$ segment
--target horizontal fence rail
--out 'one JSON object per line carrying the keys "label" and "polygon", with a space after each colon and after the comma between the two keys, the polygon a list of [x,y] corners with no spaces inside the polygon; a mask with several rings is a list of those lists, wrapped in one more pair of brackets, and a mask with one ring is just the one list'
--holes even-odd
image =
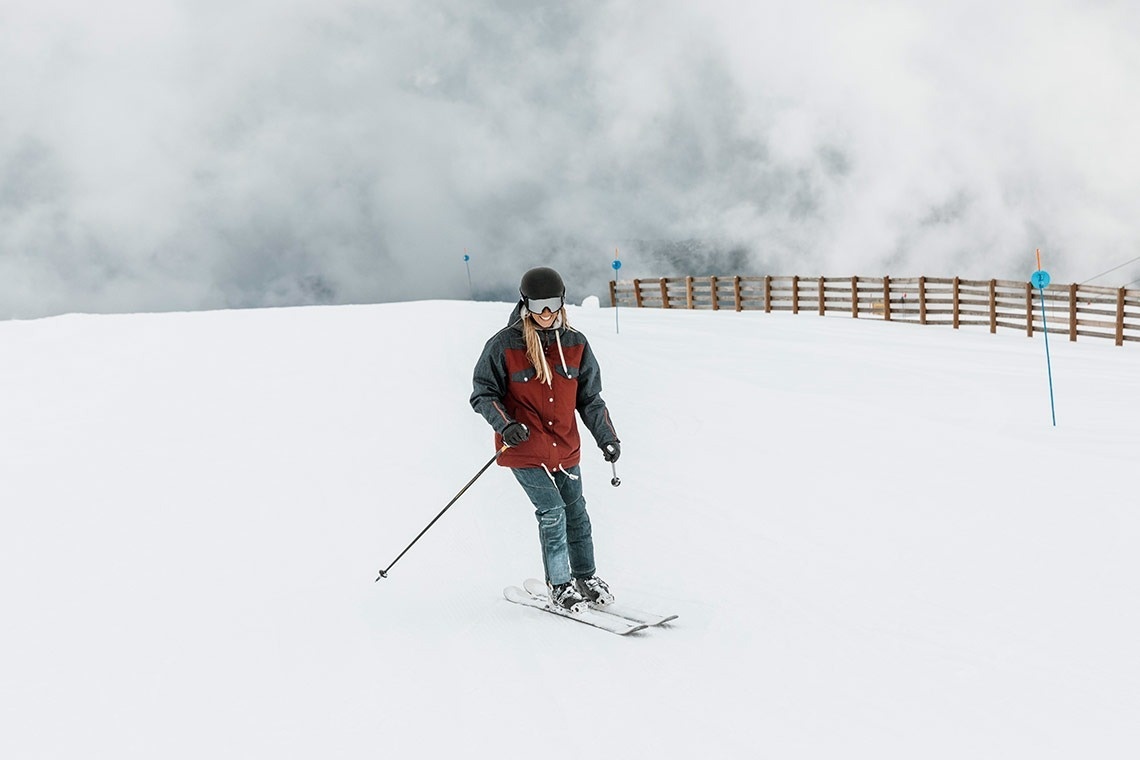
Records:
{"label": "horizontal fence rail", "polygon": [[[1047,323],[1049,333],[1066,334],[1072,342],[1080,336],[1114,340],[1119,347],[1126,341],[1140,341],[1140,291],[1074,284],[1046,286],[1043,293],[1026,281],[923,277],[903,278],[877,277],[719,276],[699,277],[685,276],[610,282],[611,305],[621,307],[720,310],[748,310],[808,312],[823,316],[834,314],[928,325],[987,326],[992,334],[999,328],[1024,330],[1029,337],[1044,330]],[[1042,323],[1042,300],[1046,319]]]}

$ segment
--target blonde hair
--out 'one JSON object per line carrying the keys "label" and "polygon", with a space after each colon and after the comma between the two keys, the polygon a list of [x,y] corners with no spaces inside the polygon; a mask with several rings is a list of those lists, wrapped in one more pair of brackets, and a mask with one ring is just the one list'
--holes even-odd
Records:
{"label": "blonde hair", "polygon": [[[552,380],[552,372],[548,362],[546,361],[538,330],[529,311],[523,318],[522,330],[526,346],[526,353],[529,360],[535,368],[539,382],[550,384]],[[566,311],[563,306],[559,312],[560,323],[562,327],[569,327]]]}

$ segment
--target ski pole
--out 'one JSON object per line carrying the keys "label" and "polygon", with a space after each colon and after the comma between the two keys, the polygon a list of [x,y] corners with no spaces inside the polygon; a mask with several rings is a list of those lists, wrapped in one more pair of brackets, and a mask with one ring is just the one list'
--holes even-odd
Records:
{"label": "ski pole", "polygon": [[379,571],[379,575],[375,581],[385,578],[390,570],[435,523],[497,459],[500,454],[510,447],[504,444],[495,454],[479,471],[431,521],[393,561],[384,569]]}
{"label": "ski pole", "polygon": [[[613,473],[613,477],[611,480],[611,485],[615,487],[620,487],[621,481],[616,472],[616,461],[612,460],[609,460],[611,464]],[[615,449],[612,445],[606,445],[606,451],[611,455],[614,453]]]}

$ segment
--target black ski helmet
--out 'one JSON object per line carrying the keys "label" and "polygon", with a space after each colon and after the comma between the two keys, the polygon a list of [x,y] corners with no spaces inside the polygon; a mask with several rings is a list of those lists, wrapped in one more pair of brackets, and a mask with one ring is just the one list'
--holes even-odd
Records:
{"label": "black ski helmet", "polygon": [[520,285],[520,295],[525,299],[537,299],[557,298],[565,296],[565,286],[561,277],[557,271],[548,267],[537,267],[529,270],[523,275]]}

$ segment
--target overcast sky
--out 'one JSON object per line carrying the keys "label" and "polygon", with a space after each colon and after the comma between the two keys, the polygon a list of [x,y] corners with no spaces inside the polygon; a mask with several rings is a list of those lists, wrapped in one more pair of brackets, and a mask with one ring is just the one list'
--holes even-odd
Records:
{"label": "overcast sky", "polygon": [[[545,263],[564,271],[573,297],[603,293],[616,247],[628,278],[684,274],[917,275],[1028,278],[1037,246],[1056,282],[1082,281],[1140,254],[1140,11],[1136,2],[1013,0],[1009,2],[751,2],[654,0],[541,2],[452,0],[0,0],[0,319],[82,311],[133,311],[469,297],[465,248],[477,297],[511,297],[523,269]],[[1136,263],[1095,282],[1118,286],[1140,276]]]}

